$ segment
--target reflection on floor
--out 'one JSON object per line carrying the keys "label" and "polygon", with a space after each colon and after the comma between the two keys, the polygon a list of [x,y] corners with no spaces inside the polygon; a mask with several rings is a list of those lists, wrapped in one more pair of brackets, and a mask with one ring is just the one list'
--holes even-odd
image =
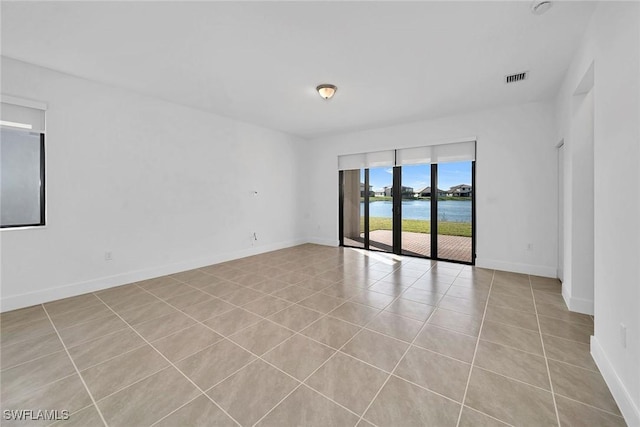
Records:
{"label": "reflection on floor", "polygon": [[[589,353],[589,339],[593,332],[593,318],[566,310],[557,280],[353,249],[303,245],[8,312],[1,315],[1,409],[69,410],[71,419],[55,424],[74,426],[184,426],[199,425],[330,426],[380,426],[577,425],[625,426],[616,404]],[[21,424],[3,420],[3,426]]]}

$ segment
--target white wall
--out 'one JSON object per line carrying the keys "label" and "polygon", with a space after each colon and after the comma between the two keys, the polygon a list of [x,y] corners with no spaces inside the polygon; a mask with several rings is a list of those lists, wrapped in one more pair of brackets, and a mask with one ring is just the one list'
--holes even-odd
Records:
{"label": "white wall", "polygon": [[[47,102],[47,227],[38,229],[2,231],[1,307],[7,310],[124,283],[300,243],[301,232],[296,194],[300,194],[298,163],[300,140],[284,134],[92,82],[2,57],[2,93]],[[253,247],[249,237],[255,230],[259,239]],[[113,261],[105,262],[105,251],[113,252]]]}
{"label": "white wall", "polygon": [[[557,98],[558,123],[557,138],[564,138],[569,145],[573,136],[571,130],[572,96],[592,62],[594,66],[593,104],[594,112],[594,295],[595,333],[592,339],[592,353],[629,426],[640,426],[640,236],[638,224],[640,213],[640,5],[636,2],[602,2],[596,10],[581,47],[574,59]],[[623,347],[620,327],[621,323],[627,326],[627,344]],[[574,280],[573,287],[581,285]]]}
{"label": "white wall", "polygon": [[[301,179],[308,184],[310,197],[303,213],[303,222],[310,241],[335,245],[338,241],[338,188],[337,155],[425,145],[477,136],[476,184],[477,188],[477,265],[505,270],[555,277],[557,266],[557,169],[554,112],[552,103],[531,103],[391,127],[316,139],[307,143],[305,175]],[[526,250],[530,242],[533,250]]]}

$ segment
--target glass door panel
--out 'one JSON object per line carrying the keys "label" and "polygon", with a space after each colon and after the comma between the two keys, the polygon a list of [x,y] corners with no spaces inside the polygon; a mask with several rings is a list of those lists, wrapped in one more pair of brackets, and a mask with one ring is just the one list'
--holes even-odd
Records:
{"label": "glass door panel", "polygon": [[444,191],[438,196],[437,209],[437,254],[433,254],[439,259],[472,263],[472,213],[473,209],[472,168],[472,162],[468,162],[442,163],[437,164],[437,177],[438,187]]}
{"label": "glass door panel", "polygon": [[401,201],[401,254],[406,255],[425,257],[431,257],[431,177],[431,164],[407,165],[402,167]]}
{"label": "glass door panel", "polygon": [[369,174],[370,195],[369,198],[369,249],[378,251],[393,252],[393,169],[389,167],[384,168],[372,168],[368,170]]}

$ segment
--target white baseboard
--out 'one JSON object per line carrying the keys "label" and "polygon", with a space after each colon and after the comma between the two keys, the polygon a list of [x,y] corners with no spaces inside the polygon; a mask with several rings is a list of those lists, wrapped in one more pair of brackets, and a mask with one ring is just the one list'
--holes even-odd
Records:
{"label": "white baseboard", "polygon": [[627,389],[625,385],[616,372],[613,366],[607,357],[604,350],[595,336],[591,336],[591,354],[598,367],[629,427],[640,427],[640,410]]}
{"label": "white baseboard", "polygon": [[534,275],[544,277],[556,278],[557,274],[556,267],[543,266],[524,264],[514,263],[497,260],[484,259],[480,257],[476,259],[476,266],[483,268],[492,269],[511,272],[525,274]]}
{"label": "white baseboard", "polygon": [[193,260],[186,261],[118,274],[77,283],[45,289],[34,292],[0,298],[0,312],[22,308],[55,300],[79,295],[152,278],[206,266],[258,254],[263,253],[307,243],[307,238],[277,243],[257,246],[234,252],[218,254],[214,254]]}

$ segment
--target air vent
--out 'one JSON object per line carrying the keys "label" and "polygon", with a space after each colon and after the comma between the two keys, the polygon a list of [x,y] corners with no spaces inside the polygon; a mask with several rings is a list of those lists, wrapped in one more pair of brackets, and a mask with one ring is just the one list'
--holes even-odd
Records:
{"label": "air vent", "polygon": [[510,75],[505,76],[505,82],[506,84],[518,82],[527,79],[528,75],[528,72],[523,72]]}

